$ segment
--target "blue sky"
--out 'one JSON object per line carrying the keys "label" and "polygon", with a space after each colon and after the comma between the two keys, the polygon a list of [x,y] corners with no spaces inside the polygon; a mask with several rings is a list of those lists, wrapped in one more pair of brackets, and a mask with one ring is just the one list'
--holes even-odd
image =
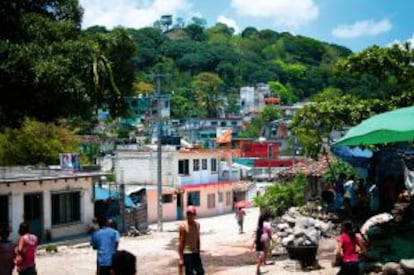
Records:
{"label": "blue sky", "polygon": [[170,14],[175,18],[181,17],[188,21],[194,16],[206,18],[208,27],[218,22],[224,23],[232,27],[238,32],[249,26],[259,29],[271,29],[278,32],[288,31],[294,34],[304,35],[320,40],[345,46],[356,52],[360,51],[372,45],[386,46],[396,42],[410,40],[414,45],[414,1],[409,0],[272,0],[78,0],[84,9],[83,28],[94,25],[103,25],[110,29],[116,26],[139,28],[152,25],[161,15]]}

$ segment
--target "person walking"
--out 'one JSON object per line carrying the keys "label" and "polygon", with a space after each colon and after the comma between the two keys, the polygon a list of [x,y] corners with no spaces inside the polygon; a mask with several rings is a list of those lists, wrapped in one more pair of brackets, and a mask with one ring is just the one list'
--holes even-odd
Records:
{"label": "person walking", "polygon": [[235,216],[239,227],[239,234],[245,233],[243,231],[244,216],[246,215],[246,214],[244,210],[242,209],[244,208],[239,207],[236,211],[236,212]]}
{"label": "person walking", "polygon": [[[270,216],[267,214],[263,214],[263,220],[264,218],[263,225],[263,229],[262,238],[264,242],[264,263],[267,264],[268,264],[268,259],[270,255],[271,257],[271,246],[274,241],[272,231],[270,219]],[[273,264],[274,262],[270,261],[269,264]]]}
{"label": "person walking", "polygon": [[184,265],[185,269],[185,275],[193,275],[195,271],[197,275],[204,275],[204,270],[202,262],[200,255],[200,224],[195,220],[196,214],[196,208],[193,206],[189,206],[186,211],[187,220],[182,222],[179,227],[179,245],[178,249],[179,257],[179,272],[181,272]]}
{"label": "person walking", "polygon": [[361,239],[355,232],[353,224],[351,221],[344,221],[342,224],[342,234],[337,238],[336,257],[341,259],[340,271],[336,275],[351,275],[360,274],[359,267],[359,255],[365,253],[365,247]]}
{"label": "person walking", "polygon": [[19,236],[18,243],[16,249],[15,265],[16,265],[19,275],[35,275],[36,273],[35,255],[38,243],[38,239],[36,235],[29,233],[29,226],[27,222],[22,222],[19,227],[19,232],[18,230]]}
{"label": "person walking", "polygon": [[0,227],[0,275],[12,275],[12,274],[14,267],[14,248],[15,248],[12,242],[8,239],[10,231],[9,228],[8,224],[1,224]]}
{"label": "person walking", "polygon": [[136,257],[131,253],[127,251],[123,250],[119,250],[113,254],[112,259],[111,271],[111,275],[134,275],[137,273],[136,268]]}
{"label": "person walking", "polygon": [[120,238],[120,233],[108,225],[107,218],[101,217],[97,219],[100,229],[94,232],[91,238],[90,243],[93,249],[97,250],[97,275],[110,275],[110,271],[112,263],[112,257],[117,250]]}
{"label": "person walking", "polygon": [[255,247],[256,259],[256,273],[257,275],[261,274],[260,267],[265,264],[265,239],[264,237],[266,233],[264,233],[264,225],[265,217],[262,213],[259,217],[258,224],[256,231],[254,236],[255,236],[251,245],[250,250],[251,252]]}

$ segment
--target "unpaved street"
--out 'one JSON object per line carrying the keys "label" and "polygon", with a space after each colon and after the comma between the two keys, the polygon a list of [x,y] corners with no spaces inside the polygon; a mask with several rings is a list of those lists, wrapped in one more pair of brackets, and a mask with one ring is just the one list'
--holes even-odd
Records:
{"label": "unpaved street", "polygon": [[[248,208],[245,222],[245,234],[238,234],[237,224],[233,214],[228,214],[215,217],[198,219],[201,225],[201,237],[202,257],[205,268],[206,274],[255,274],[254,255],[249,250],[252,234],[255,229],[259,212],[257,208]],[[137,237],[122,237],[119,249],[125,249],[137,255],[138,269],[138,274],[177,274],[177,264],[178,256],[177,252],[178,228],[179,222],[164,223],[164,232],[153,232],[149,235]],[[67,274],[86,275],[95,273],[96,252],[85,243],[72,246],[59,246],[59,252],[55,254],[50,254],[40,251],[37,259],[38,273],[42,275],[55,274],[63,275]],[[263,267],[264,274],[336,274],[335,270],[330,267],[329,261],[333,243],[329,241],[320,246],[320,263],[323,268],[309,272],[301,272],[297,264],[290,260],[277,260],[275,264]],[[156,224],[150,227],[156,230]]]}

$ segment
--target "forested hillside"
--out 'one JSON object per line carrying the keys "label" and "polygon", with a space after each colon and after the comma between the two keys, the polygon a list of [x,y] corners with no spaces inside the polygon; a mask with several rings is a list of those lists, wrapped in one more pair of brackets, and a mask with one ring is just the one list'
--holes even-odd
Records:
{"label": "forested hillside", "polygon": [[[119,27],[109,30],[101,26],[91,27],[85,30],[81,28],[83,11],[77,0],[10,0],[0,2],[0,164],[25,164],[27,160],[24,152],[32,151],[32,162],[51,162],[63,148],[74,146],[71,134],[92,134],[97,121],[97,108],[107,108],[110,112],[111,122],[120,117],[127,117],[129,113],[125,97],[142,93],[154,93],[155,74],[167,74],[171,77],[162,78],[162,92],[171,94],[172,118],[202,117],[214,117],[224,112],[228,114],[239,114],[238,98],[240,87],[262,83],[270,83],[271,92],[280,97],[283,103],[287,104],[302,100],[311,100],[315,103],[306,106],[294,118],[290,128],[304,147],[306,154],[316,156],[320,151],[323,138],[334,129],[340,129],[345,125],[353,125],[374,114],[391,109],[414,104],[414,50],[409,43],[382,48],[375,45],[355,54],[345,47],[330,44],[310,38],[274,30],[259,30],[253,27],[246,28],[240,34],[220,23],[208,28],[203,18],[192,18],[188,23],[178,19],[167,26],[161,21],[155,22],[154,26],[140,29],[128,29]],[[33,140],[45,137],[29,144],[28,139]],[[21,144],[18,151],[15,144]]]}
{"label": "forested hillside", "polygon": [[[296,101],[308,98],[327,87],[334,86],[345,90],[348,86],[335,74],[334,65],[339,59],[351,55],[351,50],[340,46],[328,44],[311,38],[268,30],[258,30],[252,27],[248,27],[240,34],[235,34],[232,28],[220,23],[210,28],[206,28],[201,24],[196,24],[201,20],[194,20],[190,24],[165,32],[158,28],[128,29],[137,46],[137,53],[135,57],[137,75],[136,80],[140,85],[134,86],[138,91],[144,84],[154,82],[148,76],[155,73],[172,73],[173,77],[164,81],[163,92],[174,91],[173,104],[173,116],[180,117],[191,115],[198,116],[215,116],[217,112],[212,107],[205,110],[198,108],[207,99],[215,98],[220,99],[224,97],[227,99],[227,112],[238,113],[234,102],[241,86],[278,81],[291,96],[282,97],[286,103],[294,103],[289,101]],[[214,97],[198,96],[198,89],[193,84],[198,75],[209,72],[202,79],[216,83],[214,89],[201,90],[200,93],[215,93]]]}
{"label": "forested hillside", "polygon": [[329,44],[309,38],[270,30],[259,30],[249,26],[239,35],[222,23],[207,29],[203,20],[196,18],[166,31],[161,26],[138,29],[116,28],[110,31],[99,25],[85,30],[80,29],[83,11],[77,0],[43,1],[2,1],[0,8],[1,25],[8,27],[0,29],[0,90],[2,97],[0,104],[0,126],[19,126],[27,116],[47,123],[63,118],[79,117],[83,120],[91,120],[97,107],[109,107],[113,118],[128,114],[122,97],[142,92],[153,92],[155,80],[153,74],[158,73],[171,73],[173,77],[162,80],[163,92],[174,92],[172,99],[172,117],[197,116],[216,116],[218,108],[225,108],[228,112],[237,113],[236,100],[240,86],[277,81],[285,87],[290,96],[283,96],[284,101],[293,101],[307,98],[330,86],[346,89],[347,84],[335,75],[334,64],[339,59],[350,55],[351,51],[343,47]]}

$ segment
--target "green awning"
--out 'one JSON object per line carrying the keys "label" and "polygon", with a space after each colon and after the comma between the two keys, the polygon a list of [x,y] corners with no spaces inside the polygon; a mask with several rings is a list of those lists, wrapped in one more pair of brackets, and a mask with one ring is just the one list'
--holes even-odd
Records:
{"label": "green awning", "polygon": [[404,142],[410,142],[414,141],[414,106],[411,106],[379,114],[365,120],[348,131],[344,137],[343,137],[331,145],[335,146],[355,146]]}

